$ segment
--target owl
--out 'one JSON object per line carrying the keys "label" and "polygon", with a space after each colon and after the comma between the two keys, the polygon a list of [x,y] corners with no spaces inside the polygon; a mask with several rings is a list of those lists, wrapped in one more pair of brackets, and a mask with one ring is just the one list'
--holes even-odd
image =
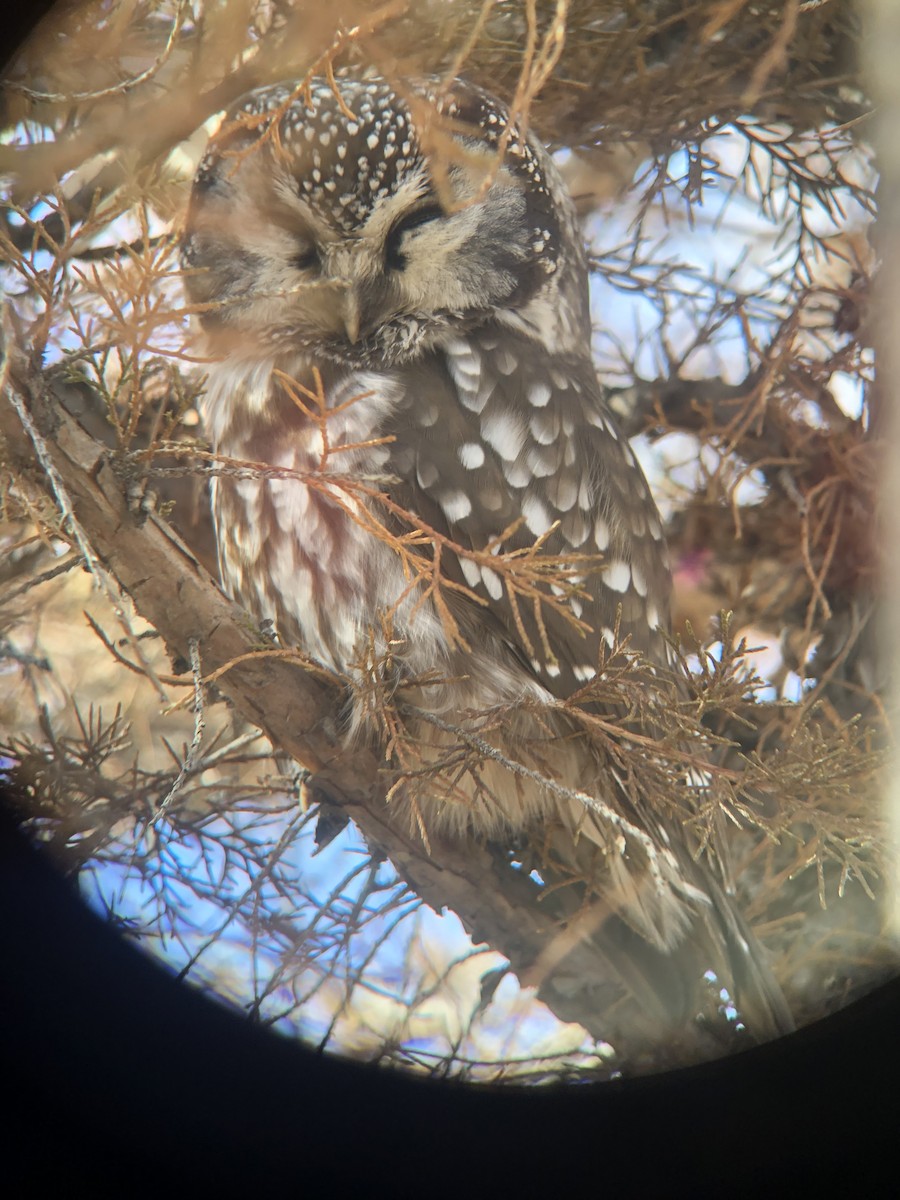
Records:
{"label": "owl", "polygon": [[[712,865],[696,861],[681,823],[637,803],[598,740],[561,702],[592,681],[609,649],[622,643],[651,662],[665,662],[670,580],[660,518],[635,454],[618,430],[592,366],[587,263],[575,212],[552,158],[536,137],[520,131],[501,102],[469,83],[396,86],[380,78],[341,78],[258,88],[236,104],[197,169],[183,239],[184,276],[210,362],[204,416],[214,450],[236,468],[213,479],[212,496],[222,583],[251,614],[347,683],[349,737],[373,737],[420,780],[397,793],[423,837],[478,837],[520,847],[542,845],[542,878],[572,885],[549,890],[547,910],[564,922],[588,907],[598,996],[619,990],[652,1019],[673,1025],[692,1017],[707,968],[728,985],[757,1036],[769,1037],[791,1026],[784,1000]],[[398,715],[388,729],[382,716],[388,703]],[[557,569],[541,577],[541,557]]]}

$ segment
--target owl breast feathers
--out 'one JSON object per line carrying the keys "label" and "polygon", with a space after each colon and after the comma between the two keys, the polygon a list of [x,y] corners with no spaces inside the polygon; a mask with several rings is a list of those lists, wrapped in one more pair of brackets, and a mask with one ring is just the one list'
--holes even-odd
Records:
{"label": "owl breast feathers", "polygon": [[[723,946],[735,938],[735,917],[716,880],[693,860],[678,824],[633,808],[601,749],[555,704],[591,680],[616,636],[652,660],[664,662],[670,580],[659,516],[634,453],[615,425],[592,366],[587,266],[575,213],[551,158],[536,138],[518,133],[501,104],[469,84],[398,91],[382,80],[339,79],[299,89],[287,84],[259,89],[237,104],[210,145],[196,175],[183,245],[186,286],[198,312],[212,366],[204,407],[215,452],[257,467],[214,479],[213,503],[223,584],[258,619],[350,682],[354,730],[379,730],[378,708],[387,693],[406,710],[404,726],[422,762],[456,764],[408,796],[426,831],[499,837],[544,830],[554,861],[590,884],[612,915],[607,925],[634,962],[646,948],[660,958],[689,943],[701,925]],[[518,774],[489,759],[461,766],[453,729],[480,738],[529,770]],[[542,583],[532,566],[524,592],[509,573],[515,551],[523,564],[561,555],[555,575]],[[672,1013],[676,984],[651,982],[648,1006]],[[595,809],[575,798],[575,792],[597,798]]]}

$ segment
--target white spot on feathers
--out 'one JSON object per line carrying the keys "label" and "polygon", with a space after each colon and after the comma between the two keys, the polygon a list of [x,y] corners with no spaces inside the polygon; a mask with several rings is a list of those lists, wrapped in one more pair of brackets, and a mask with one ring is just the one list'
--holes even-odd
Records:
{"label": "white spot on feathers", "polygon": [[551,389],[546,383],[542,381],[531,383],[526,389],[526,395],[531,405],[538,408],[544,408],[548,403],[551,396]]}
{"label": "white spot on feathers", "polygon": [[472,504],[468,496],[460,490],[454,490],[441,493],[438,498],[440,504],[447,518],[451,523],[463,520],[472,513]]}
{"label": "white spot on feathers", "polygon": [[481,567],[481,573],[485,587],[493,600],[501,600],[504,590],[502,581],[498,574],[489,567]]}
{"label": "white spot on feathers", "polygon": [[551,526],[553,522],[543,502],[534,496],[526,496],[522,503],[522,515],[530,532],[537,537],[545,533]]}
{"label": "white spot on feathers", "polygon": [[522,449],[525,438],[525,431],[518,419],[511,414],[502,410],[497,410],[484,417],[481,424],[482,437],[505,461],[512,461],[517,458]]}
{"label": "white spot on feathers", "polygon": [[631,570],[628,564],[622,560],[611,560],[604,569],[602,578],[607,587],[622,594],[628,589],[631,578]]}
{"label": "white spot on feathers", "polygon": [[468,442],[461,445],[458,449],[457,453],[460,461],[463,467],[470,470],[476,469],[482,466],[485,460],[485,455],[482,446],[477,443]]}

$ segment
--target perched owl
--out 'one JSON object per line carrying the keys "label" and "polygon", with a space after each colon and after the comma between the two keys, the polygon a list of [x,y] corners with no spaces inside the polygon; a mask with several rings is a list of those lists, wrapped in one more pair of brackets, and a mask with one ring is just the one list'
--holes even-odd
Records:
{"label": "perched owl", "polygon": [[[598,996],[617,985],[660,1022],[690,1019],[705,968],[716,969],[760,1038],[788,1029],[791,1018],[754,942],[709,867],[694,860],[679,822],[636,807],[607,754],[560,702],[591,680],[616,636],[652,661],[664,662],[670,581],[660,519],[635,455],[617,429],[592,367],[587,265],[575,213],[552,160],[536,137],[519,133],[501,104],[475,86],[395,88],[382,79],[340,79],[299,88],[286,84],[259,89],[238,102],[209,147],[196,175],[182,248],[187,288],[200,318],[210,360],[205,416],[215,452],[239,463],[266,465],[214,479],[213,503],[223,583],[254,616],[349,682],[352,735],[385,736],[376,710],[388,697],[402,712],[403,735],[433,774],[403,792],[424,834],[463,835],[544,845],[543,877],[581,881],[547,906],[562,919],[592,904]],[[518,592],[496,557],[535,546],[541,556],[578,556],[540,594]]]}

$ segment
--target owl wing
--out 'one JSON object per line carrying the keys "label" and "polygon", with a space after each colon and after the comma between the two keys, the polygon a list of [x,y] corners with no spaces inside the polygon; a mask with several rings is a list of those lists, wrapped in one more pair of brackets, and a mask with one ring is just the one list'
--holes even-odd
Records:
{"label": "owl wing", "polygon": [[[642,472],[627,441],[618,433],[589,363],[576,360],[547,362],[545,350],[496,326],[447,341],[442,350],[403,371],[405,402],[397,409],[388,432],[394,438],[388,470],[403,482],[390,488],[395,500],[462,548],[481,552],[518,521],[516,530],[492,551],[525,551],[552,529],[540,549],[539,558],[571,555],[588,557],[568,563],[567,588],[528,573],[527,565],[517,579],[464,556],[442,552],[442,571],[488,603],[460,605],[462,627],[477,626],[487,620],[552,693],[564,698],[593,676],[603,641],[611,646],[618,617],[620,639],[656,659],[664,654],[658,627],[668,623],[669,577],[659,517]],[[543,599],[535,602],[533,584]]]}
{"label": "owl wing", "polygon": [[[594,569],[584,569],[580,589],[559,607],[513,602],[502,573],[481,562],[442,550],[442,572],[488,603],[462,600],[455,613],[474,650],[489,650],[490,638],[499,638],[552,695],[565,698],[589,679],[619,617],[619,636],[657,661],[664,657],[663,630],[668,622],[669,576],[658,513],[632,449],[617,430],[589,362],[548,360],[538,346],[508,338],[500,328],[456,338],[435,354],[402,371],[403,396],[386,431],[393,438],[387,471],[400,481],[390,486],[392,498],[461,548],[480,552],[522,517],[522,524],[505,541],[503,550],[526,549],[558,522],[542,548],[546,555],[578,554],[595,557]],[[658,1020],[684,1021],[696,1000],[694,987],[711,964],[735,982],[743,1011],[763,1038],[791,1029],[791,1018],[778,987],[747,928],[713,876],[689,853],[680,824],[642,806],[586,745],[560,740],[561,754],[553,759],[553,738],[539,747],[538,769],[561,782],[592,791],[602,778],[600,796],[635,828],[646,832],[657,849],[661,883],[649,879],[642,846],[628,838],[628,854],[604,853],[596,887],[609,911],[568,967],[589,988],[617,978]],[[557,867],[539,859],[541,874],[550,883],[595,875],[597,846],[610,850],[607,821],[576,806],[551,832],[550,848]],[[564,886],[546,897],[547,913],[571,921],[579,902]],[[538,739],[553,723],[530,729]],[[487,668],[498,662],[485,652]]]}

